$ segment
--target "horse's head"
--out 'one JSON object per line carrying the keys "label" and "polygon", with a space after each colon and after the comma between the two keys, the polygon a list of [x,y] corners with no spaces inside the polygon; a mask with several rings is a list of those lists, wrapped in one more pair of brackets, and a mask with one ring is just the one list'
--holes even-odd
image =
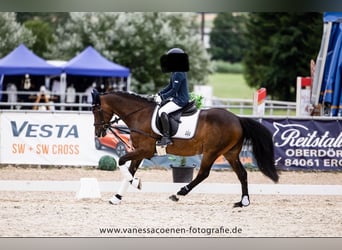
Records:
{"label": "horse's head", "polygon": [[101,105],[101,100],[99,92],[95,89],[92,92],[92,100],[93,98],[92,105],[92,111],[94,116],[94,120],[95,134],[98,137],[102,137],[106,135],[106,132],[110,125],[111,125],[110,121],[113,115],[113,111],[109,110],[106,110],[106,106],[102,104]]}

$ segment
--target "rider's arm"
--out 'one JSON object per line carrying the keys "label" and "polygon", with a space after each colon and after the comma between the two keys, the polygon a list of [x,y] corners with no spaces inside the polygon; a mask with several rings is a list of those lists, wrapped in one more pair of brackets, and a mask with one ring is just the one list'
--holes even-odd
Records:
{"label": "rider's arm", "polygon": [[159,93],[163,101],[164,100],[175,96],[185,78],[185,74],[182,72],[176,72],[172,74],[171,79],[169,86]]}

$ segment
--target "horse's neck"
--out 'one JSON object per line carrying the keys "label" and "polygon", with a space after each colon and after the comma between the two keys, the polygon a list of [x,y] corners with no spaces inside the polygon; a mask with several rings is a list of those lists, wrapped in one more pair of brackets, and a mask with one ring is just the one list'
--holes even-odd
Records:
{"label": "horse's neck", "polygon": [[[114,97],[116,98],[109,98],[110,100],[110,104],[113,109],[114,113],[118,115],[126,124],[128,126],[132,125],[138,121],[142,122],[143,121],[147,119],[146,114],[149,114],[149,112],[147,112],[151,106],[151,110],[153,105],[152,105],[148,103],[143,100],[136,99],[134,96],[124,96],[118,95]],[[140,116],[145,113],[144,119],[143,120],[139,119],[136,118]],[[117,101],[112,101],[115,100]]]}

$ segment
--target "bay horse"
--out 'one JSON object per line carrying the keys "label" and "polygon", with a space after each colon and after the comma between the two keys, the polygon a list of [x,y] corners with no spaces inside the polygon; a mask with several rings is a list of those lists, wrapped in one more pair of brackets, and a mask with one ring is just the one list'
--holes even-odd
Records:
{"label": "bay horse", "polygon": [[[181,188],[176,194],[169,197],[176,202],[180,196],[185,196],[196,186],[209,176],[212,165],[217,158],[222,155],[226,158],[241,183],[242,192],[241,201],[234,203],[234,207],[244,207],[250,204],[248,189],[247,173],[238,157],[244,143],[252,143],[252,150],[258,166],[262,173],[277,183],[279,178],[274,162],[274,148],[272,136],[269,130],[259,122],[251,118],[240,117],[223,108],[210,108],[208,109],[201,109],[198,118],[197,129],[192,139],[182,139],[172,138],[173,144],[167,146],[166,153],[181,156],[192,156],[198,154],[202,154],[202,158],[197,176],[188,184]],[[131,160],[130,164],[124,175],[132,177],[126,179],[132,184],[134,175],[143,159],[150,159],[155,155],[156,149],[156,142],[161,136],[153,132],[151,125],[152,116],[157,104],[153,99],[145,97],[132,93],[117,91],[102,93],[101,94],[95,88],[92,94],[93,100],[92,110],[94,117],[95,136],[100,137],[105,135],[107,130],[113,122],[111,120],[114,114],[116,115],[127,125],[131,132],[131,139],[134,150],[120,157],[118,162],[119,167]],[[114,196],[116,200],[121,201],[123,190]],[[128,189],[128,182],[123,181],[122,189]],[[141,187],[139,182],[135,187]]]}

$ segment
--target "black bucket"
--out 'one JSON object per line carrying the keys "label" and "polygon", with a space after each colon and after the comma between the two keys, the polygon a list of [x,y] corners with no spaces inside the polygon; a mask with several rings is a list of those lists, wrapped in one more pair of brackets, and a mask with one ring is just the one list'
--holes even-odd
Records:
{"label": "black bucket", "polygon": [[173,178],[173,182],[176,183],[187,183],[191,182],[193,178],[194,168],[195,167],[185,166],[180,166],[174,167],[176,166],[171,166],[172,170]]}

